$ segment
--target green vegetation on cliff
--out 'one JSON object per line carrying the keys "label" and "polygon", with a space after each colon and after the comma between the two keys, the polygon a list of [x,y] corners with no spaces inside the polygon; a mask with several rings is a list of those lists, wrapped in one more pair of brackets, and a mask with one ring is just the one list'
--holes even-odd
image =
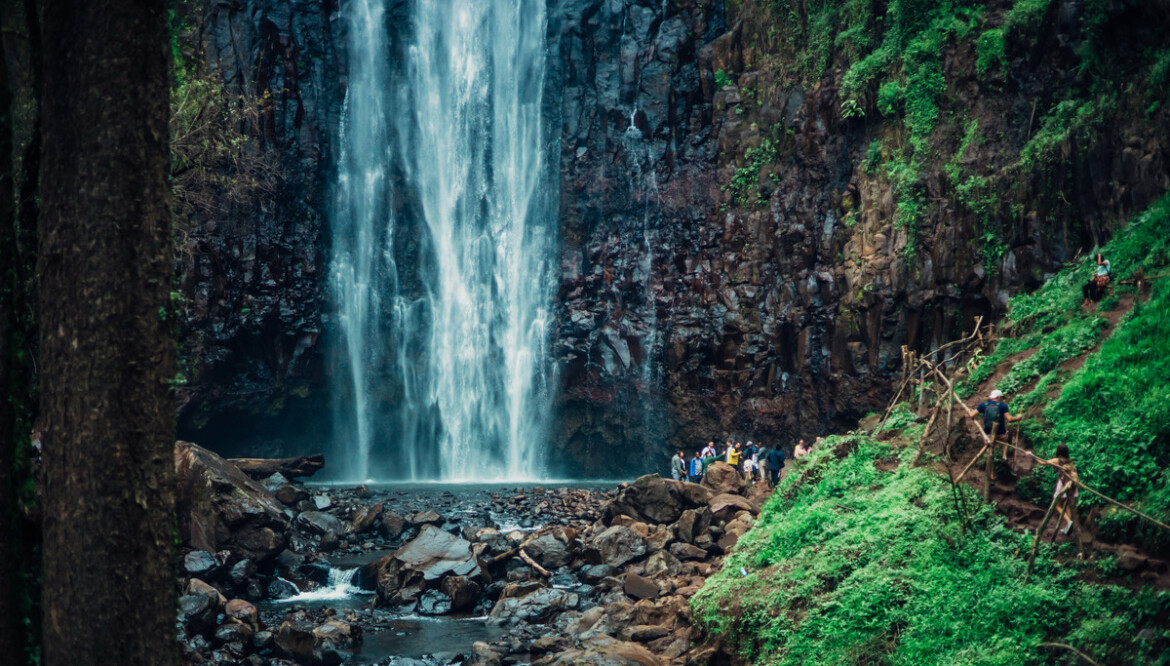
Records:
{"label": "green vegetation on cliff", "polygon": [[[910,467],[914,445],[901,449],[860,434],[834,437],[783,482],[717,575],[692,600],[699,623],[756,664],[1022,664],[1077,663],[1073,652],[1043,643],[1070,644],[1101,663],[1170,664],[1170,592],[1154,590],[1135,578],[1128,587],[1092,582],[1120,574],[1111,557],[1074,560],[1072,544],[1041,548],[1034,577],[1022,583],[1032,536],[1015,531],[968,486],[954,492],[947,478],[928,466]],[[1010,364],[997,385],[1017,394],[1014,412],[1035,405],[1023,429],[1039,455],[1049,458],[1059,442],[1067,443],[1085,483],[1167,521],[1170,512],[1170,279],[1152,280],[1148,296],[1118,283],[1097,309],[1081,309],[1081,288],[1096,266],[1088,257],[1068,267],[1035,293],[1012,299],[1006,338],[975,367],[961,390],[967,394]],[[1141,268],[1149,276],[1170,270],[1170,196],[1131,221],[1104,249],[1117,279],[1128,278]],[[1082,515],[1092,514],[1098,536],[1109,540],[1134,542],[1163,557],[1170,545],[1165,533],[1122,511],[1113,510],[1086,493],[1081,496]],[[1056,479],[1045,468],[1019,482],[1018,493],[1045,505]],[[1134,302],[1103,342],[1108,323],[1103,314]],[[908,412],[903,437],[920,434]]]}

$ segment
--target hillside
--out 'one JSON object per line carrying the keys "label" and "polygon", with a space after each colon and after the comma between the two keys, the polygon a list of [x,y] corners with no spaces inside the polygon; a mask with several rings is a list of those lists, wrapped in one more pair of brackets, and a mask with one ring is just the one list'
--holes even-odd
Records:
{"label": "hillside", "polygon": [[[1170,664],[1170,593],[1166,589],[1170,533],[1082,492],[1078,507],[1088,524],[1084,559],[1065,537],[1041,546],[1032,578],[1023,582],[1033,531],[1052,494],[1054,473],[1018,463],[1020,456],[998,463],[993,503],[983,504],[974,484],[951,485],[945,469],[957,474],[981,447],[973,423],[966,424],[951,463],[933,441],[921,442],[925,421],[902,407],[879,428],[827,438],[822,448],[790,471],[723,568],[691,601],[699,623],[742,657],[754,663],[1027,664],[1078,663],[1077,649],[1101,664]],[[957,388],[972,404],[996,385],[1008,394],[1014,412],[1025,412],[1019,445],[1050,458],[1059,442],[1066,442],[1085,484],[1167,522],[1170,517],[1170,412],[1168,408],[1170,280],[1154,278],[1140,292],[1123,282],[1136,274],[1161,275],[1170,267],[1170,198],[1165,198],[1137,217],[1103,249],[1119,282],[1100,304],[1082,307],[1080,286],[1093,269],[1087,258],[1067,267],[1033,294],[1013,298],[1001,340]]]}

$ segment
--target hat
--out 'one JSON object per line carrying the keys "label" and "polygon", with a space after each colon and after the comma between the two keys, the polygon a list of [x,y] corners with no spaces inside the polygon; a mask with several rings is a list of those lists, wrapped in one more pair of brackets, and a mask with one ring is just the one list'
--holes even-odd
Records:
{"label": "hat", "polygon": [[990,399],[995,400],[1002,398],[1003,394],[1000,390],[996,389],[990,393]]}

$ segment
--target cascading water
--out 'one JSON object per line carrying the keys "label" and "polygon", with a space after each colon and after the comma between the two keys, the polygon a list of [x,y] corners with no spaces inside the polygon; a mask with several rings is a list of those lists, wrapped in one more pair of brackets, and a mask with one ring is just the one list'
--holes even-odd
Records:
{"label": "cascading water", "polygon": [[546,17],[544,0],[413,0],[405,62],[392,67],[385,35],[384,0],[353,0],[349,8],[350,68],[334,224],[334,287],[347,383],[339,387],[339,439],[344,445],[348,479],[395,478],[459,480],[530,479],[541,476],[550,382],[547,354],[555,223],[547,195],[549,171],[541,109],[544,82]]}

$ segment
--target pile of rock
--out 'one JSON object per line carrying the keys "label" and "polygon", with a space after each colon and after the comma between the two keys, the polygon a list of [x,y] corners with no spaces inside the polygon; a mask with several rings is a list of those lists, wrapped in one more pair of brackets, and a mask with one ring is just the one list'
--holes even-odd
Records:
{"label": "pile of rock", "polygon": [[373,575],[380,603],[412,606],[423,614],[488,609],[488,622],[509,628],[509,634],[496,641],[474,645],[472,663],[488,665],[518,663],[556,664],[589,663],[707,663],[719,648],[702,644],[695,648],[687,600],[719,566],[721,558],[752,525],[764,495],[761,487],[745,496],[743,482],[731,466],[715,462],[703,485],[678,482],[649,475],[621,488],[615,498],[598,511],[599,521],[574,527],[550,526],[528,533],[482,529],[466,540],[432,527],[391,556],[379,560]]}

